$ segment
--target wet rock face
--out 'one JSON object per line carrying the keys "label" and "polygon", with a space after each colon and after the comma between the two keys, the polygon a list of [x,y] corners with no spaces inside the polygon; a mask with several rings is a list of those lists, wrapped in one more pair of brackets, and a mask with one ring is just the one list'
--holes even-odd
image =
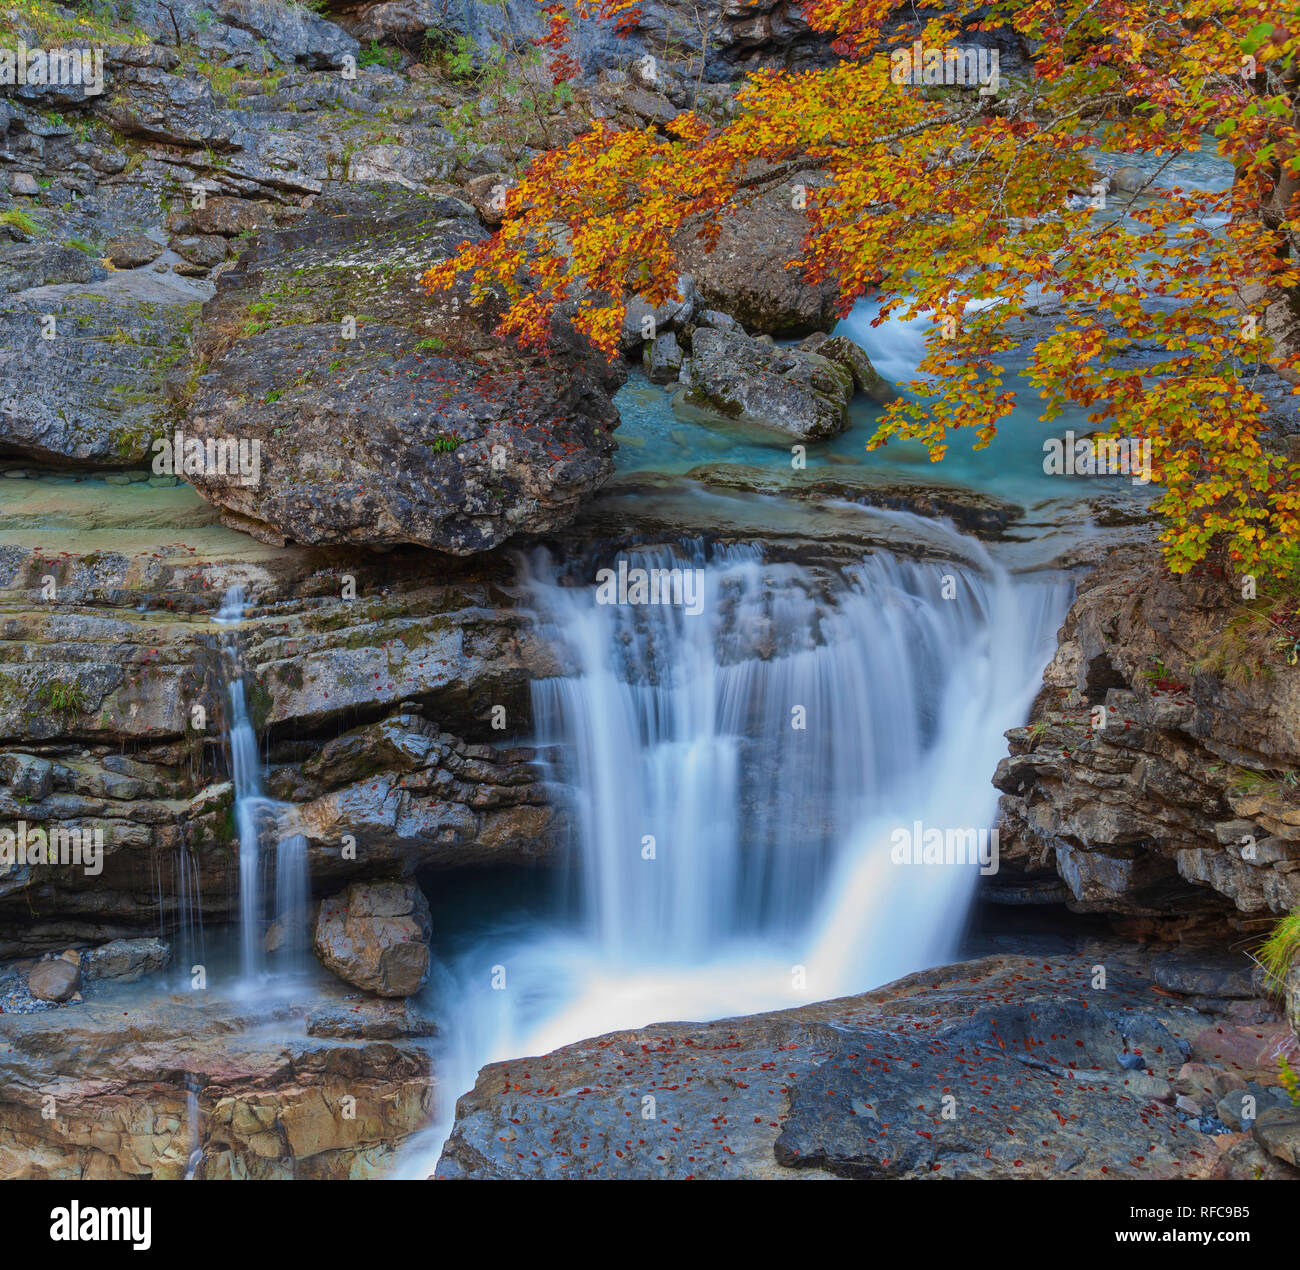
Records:
{"label": "wet rock face", "polygon": [[1253,617],[1262,634],[1253,643],[1236,581],[1202,573],[1179,581],[1168,574],[1152,548],[1140,548],[1115,555],[1082,584],[1028,727],[1011,730],[1011,755],[1000,764],[993,782],[1002,790],[1003,847],[1009,878],[1060,876],[1074,908],[1150,919],[1259,916],[1286,912],[1300,902],[1300,800],[1291,781],[1300,764],[1300,669],[1287,665],[1262,614]]}
{"label": "wet rock face", "polygon": [[[145,1011],[134,998],[37,1014],[0,1016],[0,1047],[5,1057],[5,1080],[0,1083],[0,1177],[29,1179],[132,1178],[181,1179],[191,1166],[199,1179],[361,1178],[384,1173],[405,1138],[428,1124],[433,1089],[427,1055],[414,1039],[432,1030],[407,1007],[383,1003],[376,1016],[365,1001],[321,998],[311,1011],[296,1007],[237,1006],[201,995],[155,999]],[[191,1137],[189,1101],[193,1090],[198,1142]],[[56,1098],[57,1118],[42,1115],[51,1090]],[[265,1039],[272,1025],[280,1039]]]}
{"label": "wet rock face", "polygon": [[[617,382],[610,371],[580,348],[531,356],[487,333],[459,296],[427,297],[419,281],[424,269],[484,233],[468,206],[452,198],[429,199],[396,189],[350,189],[319,202],[312,217],[293,229],[265,233],[221,281],[218,296],[204,309],[204,329],[196,350],[202,368],[182,428],[197,445],[237,438],[259,448],[258,471],[185,473],[231,525],[270,543],[417,544],[460,555],[488,550],[517,534],[549,531],[572,521],[582,501],[611,474],[617,413],[608,394]],[[346,338],[340,322],[354,319]]]}
{"label": "wet rock face", "polygon": [[[102,837],[99,872],[11,861],[0,873],[0,959],[173,930],[191,921],[229,923],[239,913],[233,799],[222,747],[221,629],[207,622],[229,584],[242,582],[255,603],[239,636],[253,722],[271,747],[267,792],[290,805],[294,831],[308,836],[311,874],[325,892],[361,877],[409,878],[418,870],[471,865],[537,865],[550,861],[566,837],[565,817],[548,796],[532,752],[500,741],[529,731],[529,682],[561,671],[504,591],[511,574],[501,563],[462,564],[422,552],[332,555],[296,549],[275,555],[273,567],[196,563],[186,550],[61,559],[5,548],[0,635],[0,824]],[[357,600],[338,598],[344,573],[356,580]],[[42,577],[57,578],[57,599],[42,600]],[[201,732],[192,727],[195,703],[208,712]],[[341,850],[350,834],[356,851]]]}
{"label": "wet rock face", "polygon": [[320,962],[345,981],[382,997],[411,997],[427,979],[430,961],[431,918],[428,904],[417,886],[404,883],[353,883],[341,894],[322,901],[313,939]]}
{"label": "wet rock face", "polygon": [[[1225,1060],[1210,1056],[1216,1020],[1152,992],[1147,971],[1116,959],[1113,951],[1044,958],[996,956],[915,974],[868,994],[790,1010],[706,1024],[665,1024],[580,1042],[546,1055],[489,1065],[458,1104],[456,1123],[436,1173],[446,1178],[789,1178],[1200,1177],[1221,1166],[1223,1148],[1246,1145],[1243,1177],[1259,1163],[1292,1177],[1282,1148],[1270,1162],[1241,1135],[1220,1140],[1202,1133],[1173,1105],[1176,1080],[1190,1056],[1227,1075]],[[1268,1071],[1263,1042],[1295,1046],[1282,1024],[1255,1021],[1257,1061],[1241,1074],[1276,1086],[1276,1060]],[[1107,986],[1093,988],[1096,961],[1107,966]],[[1252,1002],[1238,1013],[1256,1020],[1260,1007]]]}

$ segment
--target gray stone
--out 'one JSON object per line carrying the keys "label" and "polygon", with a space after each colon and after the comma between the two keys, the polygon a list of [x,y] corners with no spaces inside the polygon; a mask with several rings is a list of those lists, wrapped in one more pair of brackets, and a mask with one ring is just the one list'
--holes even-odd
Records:
{"label": "gray stone", "polygon": [[132,939],[116,939],[91,950],[83,956],[83,971],[87,981],[111,979],[123,982],[135,982],[145,976],[167,966],[171,959],[171,945],[163,940],[148,937]]}
{"label": "gray stone", "polygon": [[853,380],[847,371],[816,354],[775,347],[736,333],[699,329],[694,336],[684,403],[722,418],[803,439],[820,440],[834,436],[846,427]]}
{"label": "gray stone", "polygon": [[670,332],[665,332],[646,345],[643,359],[645,364],[647,376],[653,383],[666,384],[677,382],[683,366],[683,352],[675,336]]}
{"label": "gray stone", "polygon": [[163,251],[163,246],[146,235],[140,234],[127,237],[114,238],[105,245],[105,256],[117,269],[133,269],[152,263]]}

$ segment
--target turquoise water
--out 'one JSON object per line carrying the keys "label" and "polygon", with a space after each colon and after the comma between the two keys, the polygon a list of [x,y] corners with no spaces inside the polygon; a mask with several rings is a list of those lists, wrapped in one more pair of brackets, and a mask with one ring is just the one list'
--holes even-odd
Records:
{"label": "turquoise water", "polygon": [[[976,451],[974,430],[951,433],[947,456],[936,465],[921,444],[893,441],[880,450],[868,451],[866,446],[884,411],[858,394],[850,406],[851,425],[834,440],[807,444],[808,471],[825,466],[830,474],[858,474],[959,485],[1030,505],[1046,499],[1092,497],[1100,493],[1125,494],[1144,504],[1159,493],[1150,486],[1135,486],[1128,477],[1090,478],[1045,474],[1043,442],[1072,430],[1079,436],[1094,430],[1082,409],[1067,410],[1049,424],[1041,421],[1042,403],[1037,390],[1018,376],[1017,403],[988,447]],[[616,399],[623,422],[617,434],[620,446],[617,462],[620,472],[653,471],[680,475],[701,464],[734,463],[790,471],[793,439],[705,424],[674,413],[670,400],[676,385],[660,389],[636,371]],[[865,298],[835,329],[865,348],[879,372],[893,384],[911,380],[924,354],[926,336],[932,324],[924,316],[905,321],[893,317],[874,327],[880,304]],[[1233,169],[1207,143],[1198,153],[1178,156],[1159,172],[1158,185],[1219,192],[1230,187]],[[1094,156],[1101,167],[1133,166],[1154,175],[1165,161],[1158,155]],[[1116,219],[1135,231],[1141,227],[1124,213],[1124,196],[1112,196],[1110,207],[1098,213],[1098,220]]]}

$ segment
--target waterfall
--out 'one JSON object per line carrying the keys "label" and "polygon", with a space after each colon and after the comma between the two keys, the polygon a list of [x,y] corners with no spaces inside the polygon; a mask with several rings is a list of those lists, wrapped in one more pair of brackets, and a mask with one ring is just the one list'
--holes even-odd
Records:
{"label": "waterfall", "polygon": [[[599,588],[571,584],[544,553],[530,559],[523,574],[538,625],[572,673],[532,685],[537,739],[552,754],[555,795],[570,807],[576,832],[564,877],[574,893],[571,917],[561,928],[498,931],[436,974],[432,993],[444,1032],[439,1084],[453,1095],[472,1085],[478,1066],[615,1030],[670,1019],[702,1019],[779,1008],[864,990],[954,956],[980,871],[973,857],[931,861],[903,848],[917,835],[958,843],[991,842],[997,795],[989,780],[1005,749],[1004,730],[1024,720],[1070,600],[1071,584],[1058,574],[1013,578],[970,538],[901,513],[866,513],[926,530],[962,563],[911,560],[880,553],[838,570],[765,561],[759,549],[686,543],[674,549],[625,552],[620,570],[692,570],[701,587],[701,604],[602,603]],[[449,1097],[423,1150],[403,1167],[426,1175],[452,1119]]]}
{"label": "waterfall", "polygon": [[202,1153],[200,1116],[197,1079],[190,1073],[186,1078],[187,1100],[186,1130],[187,1140],[187,1162],[183,1180],[193,1180],[202,1161]]}
{"label": "waterfall", "polygon": [[301,969],[305,961],[305,950],[298,926],[310,889],[305,838],[295,832],[282,836],[281,822],[288,818],[291,808],[265,795],[257,736],[247,704],[244,674],[237,633],[244,617],[246,603],[242,587],[231,587],[214,621],[229,629],[222,643],[228,710],[226,734],[233,782],[235,832],[239,847],[240,979],[245,988],[258,983],[265,971],[264,933],[265,899],[263,839],[269,835],[277,838],[275,857],[275,915],[287,933],[280,946],[279,969]]}

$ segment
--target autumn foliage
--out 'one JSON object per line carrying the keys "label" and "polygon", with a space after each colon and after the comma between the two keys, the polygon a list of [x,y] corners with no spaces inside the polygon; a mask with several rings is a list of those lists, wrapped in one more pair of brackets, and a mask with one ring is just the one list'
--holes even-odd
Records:
{"label": "autumn foliage", "polygon": [[[793,267],[839,284],[844,313],[864,293],[878,293],[886,315],[932,314],[935,323],[913,392],[887,408],[871,445],[916,438],[939,460],[954,429],[973,429],[976,448],[986,445],[1024,387],[1002,363],[1032,334],[1026,378],[1042,393],[1045,421],[1074,402],[1105,432],[1151,438],[1167,562],[1180,573],[1221,547],[1239,571],[1288,576],[1300,565],[1300,483],[1293,465],[1270,441],[1255,373],[1270,365],[1300,384],[1300,302],[1299,20],[1285,27],[1272,0],[1042,0],[954,6],[925,24],[887,0],[807,0],[808,21],[834,36],[841,61],[825,70],[756,72],[741,91],[736,112],[723,126],[686,112],[663,130],[616,131],[599,122],[566,149],[543,156],[511,192],[501,232],[425,276],[435,289],[468,270],[479,295],[503,292],[510,302],[503,329],[529,343],[545,342],[557,305],[578,303],[573,323],[612,356],[630,295],[666,302],[676,291],[674,240],[688,223],[709,234],[736,204],[812,166],[825,170],[829,183],[808,193],[809,236]],[[961,88],[930,89],[891,81],[889,50],[918,42],[933,50],[959,46],[999,27],[1016,32],[1034,52],[1031,69],[1018,76],[1003,70],[996,96]],[[1178,158],[1211,146],[1236,169],[1223,191],[1181,190],[1172,175]],[[1151,184],[1133,204],[1094,201],[1098,169],[1119,167],[1118,155],[1142,156]],[[626,22],[630,3],[589,0],[584,10]],[[550,43],[561,59],[569,11],[555,5]]]}

